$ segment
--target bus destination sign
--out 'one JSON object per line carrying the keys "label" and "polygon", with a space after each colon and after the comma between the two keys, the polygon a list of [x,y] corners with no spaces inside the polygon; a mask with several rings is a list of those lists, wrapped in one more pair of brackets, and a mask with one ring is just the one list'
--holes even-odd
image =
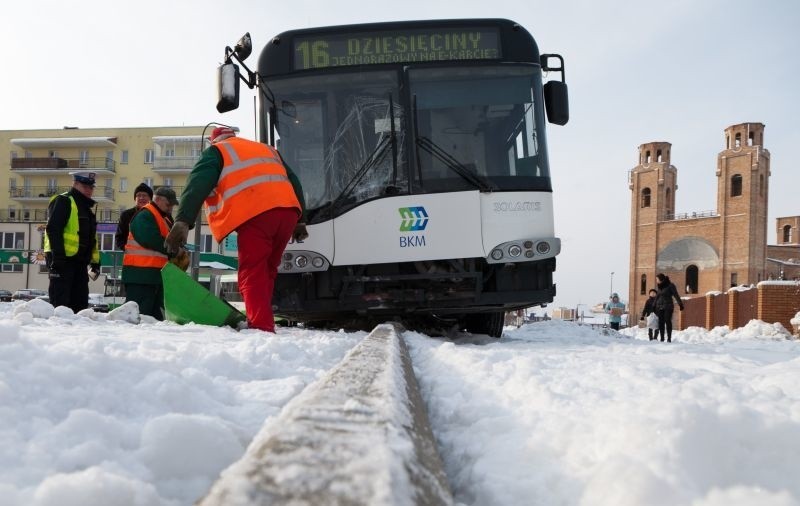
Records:
{"label": "bus destination sign", "polygon": [[484,28],[466,29],[418,29],[399,31],[388,31],[339,35],[324,35],[305,37],[297,37],[294,42],[294,70],[301,70],[341,66],[409,62],[424,62],[454,60],[480,60],[501,58],[501,52],[498,30]]}

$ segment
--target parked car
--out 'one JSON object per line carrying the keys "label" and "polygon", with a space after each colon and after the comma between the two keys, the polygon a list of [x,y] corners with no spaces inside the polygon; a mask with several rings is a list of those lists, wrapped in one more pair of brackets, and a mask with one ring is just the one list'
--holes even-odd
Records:
{"label": "parked car", "polygon": [[97,312],[109,312],[109,305],[105,302],[103,294],[97,293],[90,293],[88,303],[89,301],[89,306],[87,306]]}
{"label": "parked car", "polygon": [[7,290],[0,290],[0,301],[4,302],[8,302],[12,300],[12,292]]}
{"label": "parked car", "polygon": [[22,289],[14,292],[12,296],[12,300],[29,300],[41,297],[42,296],[47,296],[48,294],[46,291],[37,289]]}

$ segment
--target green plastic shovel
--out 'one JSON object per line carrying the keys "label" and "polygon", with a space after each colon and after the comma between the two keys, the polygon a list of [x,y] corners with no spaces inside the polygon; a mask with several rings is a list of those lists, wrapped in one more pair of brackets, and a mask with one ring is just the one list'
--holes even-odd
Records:
{"label": "green plastic shovel", "polygon": [[246,321],[246,316],[227,302],[215,296],[208,290],[172,263],[168,263],[161,269],[164,291],[165,315],[167,320],[182,324],[192,322],[205,325],[220,326],[228,325],[237,329],[238,323]]}

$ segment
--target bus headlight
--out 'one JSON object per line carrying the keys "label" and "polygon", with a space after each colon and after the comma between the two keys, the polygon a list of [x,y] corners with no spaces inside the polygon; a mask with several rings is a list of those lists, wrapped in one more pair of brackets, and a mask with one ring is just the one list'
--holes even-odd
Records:
{"label": "bus headlight", "polygon": [[544,241],[537,243],[536,248],[537,252],[543,255],[548,253],[549,252],[551,248],[549,243],[545,241]]}
{"label": "bus headlight", "polygon": [[306,256],[304,255],[299,255],[294,259],[295,265],[299,268],[303,268],[308,264],[308,260]]}
{"label": "bus headlight", "polygon": [[320,268],[324,266],[324,262],[323,258],[319,257],[314,257],[312,260],[312,266],[316,268]]}
{"label": "bus headlight", "polygon": [[518,245],[514,244],[510,246],[509,245],[508,252],[510,256],[515,258],[519,256],[522,252],[522,248]]}
{"label": "bus headlight", "polygon": [[491,252],[491,256],[493,260],[499,261],[503,256],[503,255],[502,251],[498,249],[495,249]]}

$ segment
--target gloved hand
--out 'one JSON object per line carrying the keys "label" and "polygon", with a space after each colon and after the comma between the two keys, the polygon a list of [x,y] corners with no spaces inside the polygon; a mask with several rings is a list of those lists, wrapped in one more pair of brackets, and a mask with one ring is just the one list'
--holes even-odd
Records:
{"label": "gloved hand", "polygon": [[300,242],[308,238],[309,236],[306,228],[306,224],[299,221],[296,225],[292,235],[294,242]]}
{"label": "gloved hand", "polygon": [[188,253],[184,248],[180,248],[178,252],[175,256],[170,259],[170,261],[183,271],[187,269],[190,263],[190,257]]}
{"label": "gloved hand", "polygon": [[679,304],[680,311],[684,311],[684,306],[682,303],[680,306]]}
{"label": "gloved hand", "polygon": [[182,221],[176,221],[173,225],[164,242],[164,246],[168,254],[173,255],[177,255],[185,243],[186,245],[189,229],[189,225]]}
{"label": "gloved hand", "polygon": [[53,256],[52,253],[47,253],[46,255],[48,266],[48,270],[56,272],[61,272],[63,267],[65,266],[66,260],[62,258]]}

